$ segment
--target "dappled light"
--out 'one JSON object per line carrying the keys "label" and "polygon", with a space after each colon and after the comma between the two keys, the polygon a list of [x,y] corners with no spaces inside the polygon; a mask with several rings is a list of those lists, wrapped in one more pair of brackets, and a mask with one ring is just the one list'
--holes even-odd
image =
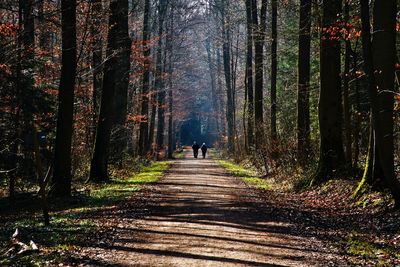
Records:
{"label": "dappled light", "polygon": [[297,266],[400,266],[400,123],[399,0],[56,0],[0,0],[0,266]]}

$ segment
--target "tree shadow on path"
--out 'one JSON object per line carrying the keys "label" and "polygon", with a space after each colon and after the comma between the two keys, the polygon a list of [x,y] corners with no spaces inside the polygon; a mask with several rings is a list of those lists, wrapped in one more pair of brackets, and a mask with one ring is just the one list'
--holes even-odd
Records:
{"label": "tree shadow on path", "polygon": [[[285,210],[282,212],[278,209],[266,206],[257,195],[256,191],[250,189],[237,178],[230,176],[212,160],[191,160],[177,160],[161,182],[148,188],[124,206],[119,206],[119,217],[111,227],[108,241],[86,247],[88,255],[97,251],[104,263],[126,266],[278,266],[326,266],[343,265],[341,258],[325,244],[320,236],[304,231],[303,225],[298,224],[290,218],[290,211]],[[115,218],[115,210],[111,209],[102,213],[101,218]],[[146,214],[139,210],[147,210],[147,215],[138,218],[138,214]],[[138,209],[138,201],[142,203]]]}

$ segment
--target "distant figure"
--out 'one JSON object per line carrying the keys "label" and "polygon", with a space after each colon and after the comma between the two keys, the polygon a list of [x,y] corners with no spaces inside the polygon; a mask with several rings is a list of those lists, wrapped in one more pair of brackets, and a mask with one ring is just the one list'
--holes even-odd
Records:
{"label": "distant figure", "polygon": [[201,147],[203,159],[205,159],[208,147],[207,149],[207,147],[205,143],[203,143]]}
{"label": "distant figure", "polygon": [[198,156],[198,151],[200,148],[200,147],[197,143],[195,140],[192,146],[193,151],[194,155],[194,158],[197,158]]}

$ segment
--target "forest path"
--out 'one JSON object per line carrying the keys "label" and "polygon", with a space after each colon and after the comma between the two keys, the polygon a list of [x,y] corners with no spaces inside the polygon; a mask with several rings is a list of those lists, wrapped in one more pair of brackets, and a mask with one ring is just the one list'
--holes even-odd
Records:
{"label": "forest path", "polygon": [[148,190],[142,198],[147,203],[141,208],[149,211],[141,218],[132,218],[128,214],[138,212],[137,208],[127,212],[121,211],[122,216],[113,227],[112,242],[99,246],[94,245],[85,256],[92,259],[90,265],[96,262],[95,266],[103,265],[118,266],[333,266],[338,256],[323,242],[303,232],[288,218],[284,220],[273,217],[274,208],[262,207],[260,198],[258,198],[256,190],[250,189],[239,179],[230,175],[212,159],[194,159],[186,152],[186,158],[175,162],[172,167],[161,181]]}

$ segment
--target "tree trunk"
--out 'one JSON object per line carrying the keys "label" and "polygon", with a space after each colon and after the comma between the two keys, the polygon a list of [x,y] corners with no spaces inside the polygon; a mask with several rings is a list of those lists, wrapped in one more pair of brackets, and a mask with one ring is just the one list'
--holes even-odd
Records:
{"label": "tree trunk", "polygon": [[173,104],[173,76],[172,78],[173,72],[173,54],[174,50],[173,41],[173,37],[175,33],[174,30],[175,25],[174,24],[174,17],[175,15],[174,10],[174,6],[171,7],[171,12],[169,28],[169,32],[167,38],[167,50],[169,54],[168,59],[168,110],[169,114],[168,117],[168,148],[167,155],[168,159],[173,159],[174,145],[175,133],[174,129]]}
{"label": "tree trunk", "polygon": [[17,48],[17,65],[15,69],[15,74],[16,78],[15,83],[15,89],[16,87],[15,96],[11,101],[12,113],[16,115],[13,117],[14,127],[11,141],[12,143],[12,151],[9,155],[7,161],[7,168],[14,171],[7,172],[7,175],[9,179],[8,192],[8,198],[11,205],[13,205],[15,201],[15,192],[16,172],[15,172],[18,168],[17,156],[19,152],[20,142],[17,140],[21,139],[21,121],[22,91],[22,82],[21,84],[22,76],[22,41],[23,31],[22,33],[23,25],[23,13],[24,5],[22,0],[19,0],[18,5],[18,29],[16,38]]}
{"label": "tree trunk", "polygon": [[[41,155],[40,150],[39,143],[37,138],[33,138],[33,146],[35,162],[36,168],[37,178],[39,182],[39,191],[38,195],[40,196],[42,212],[43,214],[44,224],[45,226],[49,226],[50,224],[49,207],[47,199],[47,195],[46,190],[48,177],[49,173],[45,176],[41,159]],[[38,136],[37,130],[35,125],[32,125],[32,132],[34,137]]]}
{"label": "tree trunk", "polygon": [[[223,6],[221,11],[222,21],[223,46],[223,63],[224,67],[225,81],[227,89],[227,102],[226,115],[228,127],[228,141],[227,148],[230,153],[234,153],[235,149],[234,130],[234,115],[233,117],[234,111],[233,92],[231,76],[231,61],[230,44],[231,40],[230,35],[230,29],[228,28],[229,22],[229,15],[225,15],[225,6]],[[227,4],[224,1],[223,5]]]}
{"label": "tree trunk", "polygon": [[122,21],[120,18],[124,16],[124,1],[112,0],[110,3],[110,7],[109,28],[107,40],[107,60],[104,67],[104,73],[100,111],[96,134],[95,146],[91,163],[90,174],[90,180],[94,182],[100,182],[109,180],[108,171],[108,159],[109,155],[111,131],[114,124],[115,116],[115,95],[116,85],[115,81],[116,75],[117,58],[120,51],[118,45],[120,41],[118,39]]}
{"label": "tree trunk", "polygon": [[51,195],[57,197],[65,197],[71,195],[71,148],[73,129],[74,95],[74,91],[76,74],[76,0],[61,0],[61,7],[62,41],[62,60],[61,75],[58,98],[58,108],[57,125],[55,145],[54,166],[54,170],[51,188]]}
{"label": "tree trunk", "polygon": [[171,159],[173,158],[174,144],[174,138],[175,132],[174,134],[173,119],[173,86],[172,77],[173,69],[171,60],[170,58],[169,69],[169,75],[168,88],[169,86],[168,95],[168,100],[169,100],[168,104],[169,108],[168,125],[168,158]]}
{"label": "tree trunk", "polygon": [[48,44],[49,40],[49,33],[48,29],[46,29],[44,13],[44,7],[46,0],[42,0],[37,2],[38,16],[38,27],[40,32],[39,39],[39,47],[44,50],[45,48],[49,48]]}
{"label": "tree trunk", "polygon": [[115,134],[115,140],[113,140],[113,151],[116,160],[121,161],[123,156],[123,152],[126,151],[128,142],[128,133],[125,125],[127,116],[128,104],[128,92],[130,77],[130,72],[131,40],[129,34],[128,16],[129,10],[129,0],[121,0],[118,20],[117,25],[118,25],[117,48],[117,54],[116,59],[118,63],[114,68],[116,68],[115,73]]}
{"label": "tree trunk", "polygon": [[360,137],[362,118],[361,114],[360,99],[360,82],[358,77],[357,76],[357,66],[358,56],[356,52],[357,51],[352,51],[353,61],[353,69],[352,76],[353,76],[355,80],[354,84],[355,96],[355,103],[354,107],[355,111],[354,113],[355,119],[355,123],[353,131],[353,136],[354,144],[353,142],[354,152],[352,162],[352,167],[357,167],[359,159],[360,145],[360,141],[361,135]]}
{"label": "tree trunk", "polygon": [[[93,91],[92,95],[93,109],[93,129],[96,127],[99,109],[99,103],[101,91],[102,79],[103,70],[102,65],[103,55],[102,51],[103,43],[98,25],[103,22],[102,15],[103,11],[102,2],[101,0],[91,0],[93,10],[92,13],[92,23],[91,27],[92,41],[92,57],[93,79]],[[96,132],[97,131],[93,130],[93,140],[95,139]]]}
{"label": "tree trunk", "polygon": [[150,101],[151,105],[151,112],[149,128],[148,139],[146,144],[145,151],[149,152],[153,150],[152,149],[154,141],[154,135],[156,123],[157,105],[157,94],[153,89],[151,93]]}
{"label": "tree trunk", "polygon": [[215,118],[217,132],[219,132],[219,122],[218,118],[219,106],[217,94],[216,81],[216,75],[214,66],[213,61],[211,47],[211,42],[210,38],[207,38],[206,43],[207,59],[209,70],[210,78],[211,84],[210,82],[211,88],[211,95],[213,106],[214,114],[216,115]]}
{"label": "tree trunk", "polygon": [[253,24],[252,10],[253,8],[252,4],[252,0],[246,0],[246,7],[247,29],[247,42],[246,65],[246,78],[245,83],[247,95],[247,120],[248,118],[247,125],[247,147],[249,148],[253,147],[254,143],[254,99],[253,95],[254,91],[253,74]]}
{"label": "tree trunk", "polygon": [[150,35],[149,32],[149,26],[150,4],[150,0],[145,0],[144,16],[143,27],[143,38],[142,40],[144,59],[145,60],[142,80],[141,99],[141,116],[143,116],[140,123],[139,141],[138,148],[139,155],[144,155],[148,152],[146,148],[150,147],[148,146],[149,119],[149,94],[150,72],[150,63],[149,65],[150,57],[150,49],[148,44]]}
{"label": "tree trunk", "polygon": [[158,34],[159,38],[157,52],[156,76],[155,81],[155,85],[157,92],[157,104],[158,108],[157,119],[157,132],[156,139],[157,151],[163,150],[164,142],[165,118],[165,100],[166,94],[163,75],[166,63],[166,57],[163,58],[163,44],[164,24],[167,6],[166,0],[159,0],[159,25]]}
{"label": "tree trunk", "polygon": [[270,128],[271,134],[271,138],[274,142],[277,137],[277,98],[276,94],[277,86],[277,0],[272,0],[271,3],[271,42],[271,90],[271,122]]}
{"label": "tree trunk", "polygon": [[[37,69],[35,62],[35,29],[34,10],[35,4],[33,0],[26,0],[21,4],[23,19],[23,25],[22,40],[23,48],[19,63],[21,67],[20,70],[21,71],[20,76],[21,81],[19,82],[21,95],[20,96],[21,106],[23,118],[23,126],[19,131],[20,138],[22,139],[31,134],[34,106],[34,101],[31,100],[35,98],[34,78],[34,74]],[[33,159],[31,151],[24,146],[21,146],[21,149],[24,154],[22,164],[24,165],[23,174],[26,178],[34,174],[34,166],[32,165]]]}
{"label": "tree trunk", "polygon": [[34,8],[34,1],[32,0],[25,0],[23,6],[23,26],[24,24],[23,36],[24,52],[25,60],[29,65],[33,65],[34,54],[35,36],[35,31]]}
{"label": "tree trunk", "polygon": [[224,112],[224,103],[223,94],[222,77],[221,79],[222,74],[222,70],[221,55],[220,48],[217,48],[216,58],[217,64],[217,94],[218,100],[220,103],[219,108],[219,112],[218,117],[220,121],[220,130],[221,128],[220,136],[226,136],[226,120]]}
{"label": "tree trunk", "polygon": [[[374,142],[370,141],[370,146],[374,145],[374,169],[379,166],[381,168],[384,184],[390,189],[395,201],[395,206],[400,208],[400,183],[395,176],[394,165],[393,117],[394,100],[393,96],[394,88],[396,52],[396,11],[397,5],[396,0],[378,1],[374,2],[373,18],[373,23],[374,31],[372,45],[371,40],[369,16],[369,0],[361,0],[362,34],[364,61],[365,71],[368,81],[368,89],[371,103],[372,125]],[[366,166],[368,169],[368,161]]]}
{"label": "tree trunk", "polygon": [[266,12],[266,0],[262,0],[262,8],[260,20],[258,24],[257,5],[257,0],[252,0],[252,14],[255,32],[254,33],[255,60],[255,71],[254,106],[254,121],[257,126],[255,129],[256,149],[260,149],[264,138],[263,133],[263,75],[264,69],[263,65],[264,55],[263,51],[264,45],[265,22],[266,14],[262,14]]}
{"label": "tree trunk", "polygon": [[[232,37],[230,42],[231,68],[231,79],[232,87],[231,85],[232,91],[232,102],[233,106],[232,108],[233,114],[232,112],[233,120],[233,131],[235,143],[235,148],[236,154],[241,154],[240,151],[240,143],[238,138],[236,123],[236,99],[237,99],[236,95],[237,73],[238,60],[239,38],[239,30],[236,35],[236,47],[237,48],[233,49],[234,44],[233,43],[234,39]],[[230,19],[230,17],[228,17],[229,21],[228,20],[229,24],[231,24]]]}
{"label": "tree trunk", "polygon": [[[352,133],[351,126],[350,108],[349,97],[349,87],[350,67],[351,45],[350,40],[345,40],[345,50],[343,84],[343,103],[344,119],[345,141],[345,154],[346,164],[349,169],[353,168],[352,167],[352,138],[351,131]],[[349,24],[349,5],[348,1],[345,1],[345,22]]]}
{"label": "tree trunk", "polygon": [[333,36],[330,32],[332,28],[337,26],[342,4],[340,0],[323,0],[323,26],[321,35],[320,54],[320,69],[321,83],[319,103],[320,144],[320,154],[319,163],[316,175],[311,183],[311,185],[326,181],[331,173],[341,169],[344,164],[344,156],[342,134],[342,100],[340,72],[341,63],[340,56],[340,42],[338,36]]}
{"label": "tree trunk", "polygon": [[297,155],[300,166],[305,166],[310,150],[310,109],[309,105],[310,85],[310,64],[311,26],[311,0],[301,0],[300,5],[299,39],[298,56],[298,89],[297,96],[298,100],[297,107]]}
{"label": "tree trunk", "polygon": [[396,21],[397,0],[391,0],[389,1],[376,1],[374,4],[373,17],[374,15],[373,25],[374,31],[372,43],[373,55],[373,65],[376,82],[375,92],[377,93],[377,104],[376,117],[372,111],[374,117],[376,150],[375,161],[380,163],[381,170],[384,184],[390,189],[395,200],[396,207],[400,207],[400,184],[395,174],[394,167],[394,102],[395,82],[396,46]]}

